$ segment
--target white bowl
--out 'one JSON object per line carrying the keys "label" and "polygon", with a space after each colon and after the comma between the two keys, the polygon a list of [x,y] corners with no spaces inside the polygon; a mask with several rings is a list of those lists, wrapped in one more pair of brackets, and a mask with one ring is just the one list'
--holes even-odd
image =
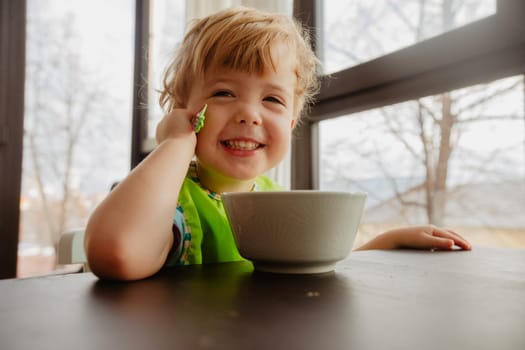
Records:
{"label": "white bowl", "polygon": [[283,273],[321,273],[333,271],[336,263],[347,257],[352,247],[362,215],[367,193],[330,192],[309,190],[295,190],[297,191],[223,193],[222,198],[239,253],[245,258],[252,261],[256,270]]}

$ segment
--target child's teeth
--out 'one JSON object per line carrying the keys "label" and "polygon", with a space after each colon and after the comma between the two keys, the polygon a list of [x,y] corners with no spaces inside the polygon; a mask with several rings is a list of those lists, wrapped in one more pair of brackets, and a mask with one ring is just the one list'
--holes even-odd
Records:
{"label": "child's teeth", "polygon": [[227,141],[226,143],[229,147],[242,150],[252,150],[256,149],[259,145],[260,144],[252,142],[244,141]]}

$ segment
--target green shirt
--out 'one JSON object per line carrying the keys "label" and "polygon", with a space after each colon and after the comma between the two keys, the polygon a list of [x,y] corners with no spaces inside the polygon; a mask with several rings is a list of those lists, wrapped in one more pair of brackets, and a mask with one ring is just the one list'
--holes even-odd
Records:
{"label": "green shirt", "polygon": [[[233,235],[219,194],[208,190],[201,186],[196,170],[196,164],[192,162],[179,194],[178,203],[173,222],[174,246],[166,262],[167,266],[178,265],[238,261],[243,260],[236,247]],[[261,175],[255,179],[254,190],[260,191],[283,190],[281,187],[265,176]]]}

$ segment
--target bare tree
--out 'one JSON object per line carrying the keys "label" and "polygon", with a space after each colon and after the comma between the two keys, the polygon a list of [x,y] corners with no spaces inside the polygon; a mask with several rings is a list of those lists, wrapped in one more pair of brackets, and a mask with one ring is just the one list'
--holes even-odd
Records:
{"label": "bare tree", "polygon": [[[113,107],[108,94],[94,72],[89,71],[77,48],[80,40],[75,31],[74,17],[69,16],[61,22],[40,19],[34,16],[29,16],[28,31],[29,41],[27,71],[28,78],[26,103],[25,142],[25,162],[23,180],[27,193],[34,189],[38,194],[38,204],[33,214],[33,222],[24,221],[24,229],[55,245],[66,228],[79,223],[77,212],[86,212],[85,199],[78,191],[78,187],[74,179],[85,174],[80,169],[89,169],[91,160],[86,160],[79,152],[79,147],[84,143],[89,143],[95,157],[104,158],[104,140],[109,140],[111,136],[104,131],[113,128],[117,123],[111,112]],[[91,133],[98,135],[97,142],[87,139]]]}
{"label": "bare tree", "polygon": [[[366,143],[353,140],[336,141],[329,147],[333,149],[343,149],[358,153],[360,157],[375,161],[378,169],[382,169],[383,176],[390,181],[393,194],[403,207],[416,206],[425,210],[428,222],[439,225],[443,224],[451,164],[463,133],[467,130],[469,124],[485,122],[493,120],[523,120],[518,113],[507,115],[487,115],[490,103],[508,94],[523,88],[523,79],[514,79],[504,82],[491,89],[487,86],[480,86],[466,90],[445,93],[429,98],[425,98],[399,106],[393,106],[380,109],[379,122],[371,127],[384,129],[397,144],[402,146],[407,156],[411,157],[415,172],[422,174],[420,183],[415,185],[424,192],[423,200],[415,200],[406,191],[406,187],[399,188],[395,174],[390,173],[390,168],[386,163],[383,147],[363,147]],[[392,1],[385,1],[381,7],[359,8],[359,20],[378,16],[382,13],[395,13],[399,21],[412,33],[415,42],[419,41],[435,32],[447,31],[456,26],[456,21],[459,11],[474,11],[476,3],[468,0],[458,1],[449,0],[431,1],[419,0],[414,3],[418,8],[416,20],[411,20],[412,16],[407,15]],[[342,36],[350,32],[347,27],[330,44],[330,48],[351,61],[357,59],[357,53],[352,50],[352,43],[364,41],[367,47],[374,52],[385,45],[382,38],[367,30],[363,22],[363,30],[342,41]],[[490,162],[494,152],[481,159],[479,164],[483,166]],[[324,166],[341,167],[341,162],[325,161]],[[345,174],[349,172],[341,169],[332,169],[333,173]],[[338,26],[334,25],[330,32],[337,31]],[[439,22],[435,23],[430,19],[440,18]],[[428,28],[427,23],[432,23],[433,28]],[[375,13],[365,13],[370,10]]]}

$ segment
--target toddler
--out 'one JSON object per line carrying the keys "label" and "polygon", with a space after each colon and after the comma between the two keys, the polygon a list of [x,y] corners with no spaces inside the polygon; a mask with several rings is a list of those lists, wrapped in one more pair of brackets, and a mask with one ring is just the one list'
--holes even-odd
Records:
{"label": "toddler", "polygon": [[[311,101],[318,88],[316,75],[318,62],[310,46],[308,36],[294,20],[284,15],[270,14],[247,8],[236,8],[222,11],[195,22],[186,35],[173,60],[167,69],[160,101],[166,112],[156,131],[157,146],[105,199],[92,214],[86,228],[85,247],[90,269],[101,278],[127,280],[141,279],[154,274],[166,265],[194,264],[243,260],[236,249],[220,196],[224,192],[277,190],[281,188],[262,174],[277,165],[287,153],[293,130],[303,110]],[[455,246],[470,250],[470,244],[455,232],[431,226],[399,228],[385,232],[358,249],[392,249],[404,247],[427,249],[451,249]],[[195,133],[193,117],[206,106],[206,119],[200,132]]]}

